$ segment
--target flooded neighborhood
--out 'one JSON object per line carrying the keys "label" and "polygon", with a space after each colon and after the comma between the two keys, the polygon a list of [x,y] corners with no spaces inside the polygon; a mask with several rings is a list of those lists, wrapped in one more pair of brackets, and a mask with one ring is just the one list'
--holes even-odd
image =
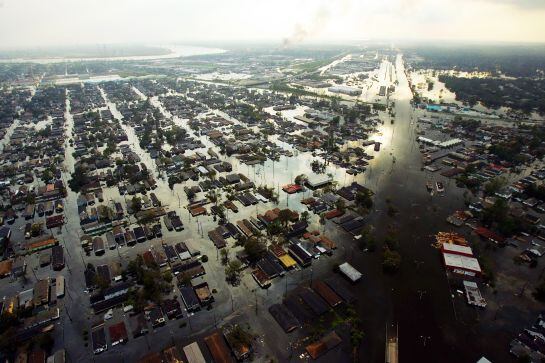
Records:
{"label": "flooded neighborhood", "polygon": [[[306,42],[336,13],[327,7],[318,9],[304,29],[295,26],[295,32],[278,43],[202,41],[185,44],[76,46],[0,50],[0,360],[7,362],[315,362],[542,362],[545,358],[545,278],[542,257],[545,253],[545,103],[542,92],[545,50],[542,46],[432,44],[397,41]],[[347,1],[339,11],[347,18],[351,4]]]}

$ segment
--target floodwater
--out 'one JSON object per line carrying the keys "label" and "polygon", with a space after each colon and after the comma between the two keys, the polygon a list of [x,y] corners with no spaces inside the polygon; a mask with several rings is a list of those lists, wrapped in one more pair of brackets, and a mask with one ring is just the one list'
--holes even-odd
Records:
{"label": "floodwater", "polygon": [[[470,357],[481,349],[469,349],[465,341],[465,336],[460,334],[452,304],[448,284],[438,251],[430,246],[433,234],[448,227],[444,219],[453,210],[463,206],[463,190],[458,188],[449,180],[444,180],[447,190],[444,197],[431,197],[425,187],[426,180],[443,180],[438,176],[421,170],[421,157],[416,140],[416,118],[409,102],[411,98],[401,56],[397,56],[395,75],[399,83],[391,100],[395,101],[395,119],[393,124],[386,122],[381,131],[385,142],[379,155],[374,159],[370,172],[356,178],[375,192],[375,212],[371,214],[369,222],[377,232],[378,240],[382,240],[388,230],[393,230],[399,242],[399,250],[403,259],[399,272],[391,276],[382,272],[380,250],[372,254],[356,254],[351,263],[364,274],[364,279],[357,291],[359,297],[358,310],[364,322],[365,339],[364,346],[360,351],[360,361],[380,362],[384,360],[384,342],[387,324],[395,324],[399,327],[400,361],[453,362],[469,361],[463,358],[467,353]],[[387,215],[387,198],[399,213],[393,218]],[[466,348],[453,350],[455,346]]]}
{"label": "floodwater", "polygon": [[[381,113],[380,118],[385,121],[371,138],[382,141],[381,152],[375,153],[370,146],[366,151],[374,155],[365,173],[354,176],[347,175],[343,169],[330,164],[325,173],[331,173],[341,186],[356,181],[375,191],[375,209],[369,217],[369,223],[377,232],[377,240],[382,240],[388,230],[394,230],[399,242],[403,261],[399,272],[392,276],[383,274],[379,249],[374,253],[359,253],[357,243],[334,226],[328,225],[327,231],[341,246],[337,257],[346,259],[365,275],[356,292],[358,299],[357,309],[363,321],[366,338],[359,352],[361,361],[382,362],[384,358],[385,333],[388,324],[398,324],[401,361],[416,361],[420,358],[432,362],[462,362],[480,351],[457,324],[448,284],[438,251],[430,246],[433,234],[440,230],[450,230],[444,220],[453,210],[463,206],[463,190],[456,187],[451,181],[421,170],[421,157],[416,139],[416,117],[410,103],[411,95],[404,71],[403,61],[400,55],[396,60],[394,78],[400,83],[391,99],[396,104],[394,124],[386,113]],[[293,152],[296,158],[281,157],[279,161],[267,161],[262,165],[250,166],[240,163],[236,158],[221,156],[233,164],[233,171],[244,173],[258,185],[272,185],[278,189],[301,173],[312,175],[310,163],[314,158],[310,153],[299,153],[291,146],[280,142],[273,136],[270,140]],[[160,199],[170,199],[172,208],[184,200],[183,185],[176,185],[173,191],[168,190],[161,179],[156,193]],[[214,225],[202,217],[197,223],[190,220],[184,233],[199,241],[204,223],[206,232]],[[301,208],[300,199],[309,196],[310,192],[291,196],[280,191],[280,207]],[[431,197],[425,188],[426,180],[439,180],[444,182],[447,189],[444,197]],[[313,268],[316,279],[332,274],[328,263],[320,261]],[[139,149],[137,139],[128,128],[129,141],[147,164],[154,165],[146,153]],[[187,121],[173,116],[173,122],[187,130],[189,134],[197,136],[187,125]],[[387,198],[399,212],[394,218],[387,215]],[[277,283],[262,298],[266,300],[284,287]],[[283,116],[291,119],[302,111],[298,109],[281,112]],[[245,301],[244,292],[232,291],[235,301]],[[170,117],[157,99],[153,97],[152,104]],[[269,208],[258,204],[254,213],[262,213]],[[200,139],[207,148],[214,146],[205,136]],[[216,114],[237,122],[221,111],[211,110]],[[462,352],[451,347],[466,345],[466,350]],[[182,219],[189,220],[188,212],[182,209]],[[308,271],[302,270],[300,276],[308,279]],[[294,275],[289,281],[300,281]],[[207,281],[214,281],[213,276],[208,276]],[[216,307],[219,313],[222,307]]]}
{"label": "floodwater", "polygon": [[[357,309],[362,319],[365,338],[359,353],[361,362],[383,362],[386,326],[394,323],[399,327],[400,359],[404,362],[463,362],[476,361],[482,349],[482,339],[475,339],[476,333],[458,323],[448,284],[438,251],[430,246],[433,234],[440,230],[451,230],[443,219],[454,210],[463,206],[463,190],[456,187],[453,182],[421,170],[421,157],[416,140],[416,117],[410,103],[411,95],[405,75],[402,57],[397,57],[394,76],[400,83],[390,100],[395,101],[395,118],[392,124],[388,115],[381,112],[380,116],[385,122],[371,138],[382,141],[381,151],[377,153],[370,147],[367,151],[376,157],[370,161],[367,172],[349,177],[342,168],[330,164],[325,173],[331,173],[341,186],[356,181],[375,191],[375,207],[368,220],[377,232],[377,240],[382,240],[388,230],[393,230],[399,241],[403,261],[399,273],[390,276],[383,273],[381,265],[380,248],[374,253],[362,253],[354,240],[330,223],[326,226],[328,235],[339,242],[339,250],[329,262],[320,260],[313,266],[315,279],[331,275],[331,263],[345,258],[365,275],[354,291],[358,296]],[[253,296],[247,292],[255,288],[255,302],[281,298],[284,282],[276,283],[267,291],[258,291],[250,277],[236,288],[227,288],[219,262],[213,257],[217,252],[204,233],[216,226],[211,217],[191,218],[185,206],[187,202],[182,184],[176,185],[172,191],[157,170],[155,163],[141,147],[132,127],[122,123],[131,147],[157,178],[158,188],[154,191],[167,208],[177,210],[187,228],[175,239],[197,243],[202,252],[212,257],[207,264],[206,281],[218,290],[213,312],[202,312],[191,317],[190,331],[209,328],[228,315],[237,306],[236,312],[256,324],[265,324],[248,313]],[[68,254],[76,257],[71,259],[70,273],[67,277],[67,292],[75,297],[69,308],[74,321],[70,323],[63,317],[63,334],[78,336],[92,321],[86,298],[74,290],[83,286],[83,266],[90,261],[103,263],[120,259],[125,263],[134,254],[150,247],[147,243],[106,252],[105,256],[98,258],[81,256],[81,261],[77,258],[81,250],[78,245],[80,229],[77,219],[76,194],[69,190],[66,200],[67,216],[63,242]],[[309,153],[299,153],[289,145],[280,142],[274,136],[269,139],[292,151],[298,157],[294,158],[281,157],[277,163],[269,160],[263,165],[247,166],[233,157],[219,156],[233,164],[233,171],[246,174],[257,184],[279,187],[290,182],[300,173],[312,175],[310,163],[314,157]],[[148,346],[161,347],[173,336],[169,325],[146,338],[147,345],[130,343],[131,352],[114,348],[102,356],[103,361],[137,358],[145,353]],[[309,196],[309,192],[291,195],[281,192],[279,206],[301,209],[300,199]],[[443,180],[446,187],[445,197],[431,197],[425,188],[426,180]],[[64,343],[70,352],[78,352],[71,359],[84,361],[88,359],[78,339],[67,339]],[[73,149],[67,142],[64,178],[74,169]],[[285,286],[291,285],[308,277],[309,271],[303,270],[285,277]],[[243,218],[248,214],[261,213],[272,207],[258,204],[255,208],[243,208],[235,220]],[[68,139],[72,137],[73,124],[69,100],[67,100],[66,122]],[[121,201],[122,197],[112,188],[105,188],[105,200]],[[173,117],[174,123],[186,129],[190,135],[198,136],[187,125],[187,120]],[[288,336],[282,334],[271,344],[281,351]],[[398,211],[398,215],[393,218],[387,215],[387,198]],[[122,118],[114,103],[106,102],[115,118]],[[150,101],[167,116],[171,117],[156,97]],[[488,350],[507,350],[494,341],[487,346]],[[281,113],[291,119],[302,110],[294,110]],[[211,110],[216,114],[237,122],[219,110]],[[207,137],[200,138],[207,147],[213,147]],[[188,338],[191,334],[185,327],[184,336]],[[268,314],[262,314],[261,318],[267,322]],[[158,247],[162,241],[149,242]],[[144,99],[143,93],[135,90]]]}
{"label": "floodwater", "polygon": [[[381,264],[380,249],[373,253],[362,253],[352,238],[331,225],[326,226],[327,232],[340,246],[334,261],[345,258],[365,276],[355,292],[358,296],[357,309],[362,320],[366,337],[360,352],[360,361],[383,362],[386,327],[391,323],[399,326],[400,356],[401,361],[462,362],[473,360],[482,350],[458,322],[451,298],[449,287],[438,251],[430,246],[436,231],[451,229],[444,220],[455,209],[463,207],[463,189],[457,188],[452,181],[422,170],[421,156],[416,139],[416,117],[410,103],[412,97],[404,71],[403,61],[400,55],[396,61],[392,82],[398,80],[399,84],[390,100],[395,102],[395,116],[393,124],[387,114],[381,112],[380,117],[385,122],[371,139],[382,141],[381,151],[377,153],[370,147],[365,150],[376,157],[369,161],[367,172],[354,176],[347,175],[343,169],[329,164],[325,173],[331,173],[341,186],[357,181],[375,192],[375,205],[368,222],[376,230],[377,238],[380,242],[389,230],[393,230],[399,241],[403,261],[399,273],[390,276],[383,273]],[[248,166],[233,158],[229,158],[234,170],[248,175],[256,184],[273,185],[277,188],[292,181],[295,176],[302,173],[312,175],[310,163],[314,157],[309,153],[299,153],[292,147],[279,141],[273,136],[269,139],[294,152],[295,158],[281,157],[278,162],[266,161],[264,165]],[[302,195],[291,195],[281,192],[279,206],[300,209],[300,199],[309,196],[309,191]],[[427,180],[442,180],[446,187],[445,196],[430,196],[425,187]],[[331,265],[334,260],[326,262],[320,260],[313,268],[315,279],[331,275]],[[267,296],[273,296],[284,289],[283,283],[275,283],[267,292]],[[394,218],[387,215],[387,198],[399,212]],[[291,120],[303,110],[281,111],[281,115]],[[291,281],[300,281],[296,276],[290,276],[285,282],[292,287]],[[185,127],[187,122],[173,117],[176,124]],[[214,109],[215,113],[231,120],[237,121]],[[201,139],[208,148],[213,146],[206,138]],[[309,272],[303,270],[300,277],[308,279]],[[264,208],[258,204],[256,212],[262,213]],[[285,337],[277,336],[278,342],[283,342]],[[154,105],[161,107],[157,101],[153,100]],[[466,348],[454,350],[454,346]],[[180,187],[176,185],[175,194]],[[186,127],[189,133],[194,133]]]}

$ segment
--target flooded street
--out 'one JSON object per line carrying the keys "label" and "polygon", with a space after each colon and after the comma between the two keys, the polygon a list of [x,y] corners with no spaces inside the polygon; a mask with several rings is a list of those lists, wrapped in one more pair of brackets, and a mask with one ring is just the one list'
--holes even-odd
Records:
{"label": "flooded street", "polygon": [[[365,348],[361,350],[361,361],[381,362],[384,358],[384,339],[387,324],[399,325],[400,361],[413,361],[418,357],[426,357],[425,361],[450,362],[466,362],[457,355],[449,359],[453,338],[464,339],[453,335],[456,329],[456,319],[445,274],[438,251],[430,246],[433,234],[440,230],[450,230],[445,221],[446,216],[454,209],[463,206],[463,191],[446,179],[447,191],[444,196],[431,197],[425,186],[427,180],[433,180],[437,177],[420,170],[422,163],[416,139],[416,121],[409,101],[412,97],[404,72],[402,58],[398,56],[395,67],[399,85],[392,100],[395,104],[395,114],[394,123],[385,122],[382,131],[383,150],[373,161],[364,176],[355,178],[375,192],[375,211],[371,214],[369,222],[377,232],[377,239],[382,240],[388,231],[392,231],[399,241],[399,250],[403,260],[399,272],[391,276],[383,273],[378,251],[372,254],[357,254],[351,263],[366,276],[362,289],[358,290],[360,315],[364,319],[368,340],[364,343]],[[399,211],[393,218],[387,215],[387,199]]]}
{"label": "flooded street", "polygon": [[55,7],[47,1],[0,1],[4,40],[0,49],[0,353],[4,362],[153,363],[157,362],[226,363],[500,363],[545,363],[545,26],[545,0],[426,1],[193,1],[63,1]]}
{"label": "flooded street", "polygon": [[[94,359],[100,363],[126,359],[133,361],[169,341],[177,340],[184,344],[200,338],[214,328],[234,322],[251,324],[263,339],[262,356],[274,356],[283,361],[298,361],[286,347],[309,337],[306,328],[289,335],[268,327],[276,323],[267,310],[271,305],[281,303],[286,296],[315,279],[324,280],[332,277],[332,271],[341,263],[348,262],[363,274],[363,280],[354,291],[357,296],[355,307],[361,320],[365,338],[358,352],[360,361],[383,362],[385,338],[388,330],[398,328],[401,361],[413,361],[418,357],[426,357],[426,361],[448,362],[473,361],[489,335],[484,334],[477,320],[468,320],[460,314],[439,253],[431,244],[437,231],[452,231],[445,220],[453,211],[464,207],[464,189],[458,188],[454,181],[423,169],[422,154],[416,141],[419,129],[417,118],[426,111],[414,110],[403,55],[381,60],[370,87],[362,97],[374,99],[381,87],[396,86],[390,96],[380,96],[388,107],[373,114],[367,125],[362,122],[368,140],[380,143],[380,149],[362,139],[347,138],[338,143],[342,153],[359,147],[367,154],[365,171],[351,176],[346,169],[324,159],[325,153],[291,141],[282,132],[264,133],[262,124],[249,122],[227,108],[208,106],[201,95],[167,86],[159,93],[153,89],[162,83],[156,80],[138,81],[128,84],[128,103],[120,103],[115,89],[105,84],[95,85],[100,105],[92,110],[101,114],[107,112],[127,140],[118,143],[111,157],[113,164],[126,157],[121,148],[127,148],[139,158],[134,164],[143,163],[156,183],[155,194],[166,212],[176,212],[183,222],[183,231],[163,231],[163,236],[130,246],[122,243],[100,255],[83,252],[81,245],[82,232],[77,201],[79,194],[68,188],[65,204],[66,222],[61,230],[52,230],[67,253],[67,299],[58,304],[65,313],[62,317],[62,345],[79,361],[90,361],[81,348],[81,339],[64,339],[64,335],[81,337],[81,332],[92,325],[98,316],[88,306],[89,293],[85,289],[84,271],[87,265],[99,266],[119,264],[124,268],[139,255],[183,242],[207,258],[205,275],[193,278],[192,284],[208,283],[214,294],[214,307],[208,312],[184,312],[183,323],[172,322],[164,328],[155,330],[130,349],[110,349]],[[248,268],[243,270],[239,285],[233,286],[226,281],[224,263],[207,233],[218,227],[217,218],[210,214],[193,217],[189,210],[190,201],[185,188],[199,187],[201,179],[178,182],[169,187],[168,177],[174,171],[158,167],[170,156],[175,144],[161,145],[166,152],[157,159],[151,157],[154,146],[141,147],[142,121],[124,117],[126,110],[146,106],[163,130],[176,126],[185,130],[184,138],[199,141],[196,147],[183,147],[183,157],[210,155],[231,164],[232,172],[246,176],[258,187],[272,187],[278,195],[278,204],[270,201],[240,208],[238,213],[225,210],[227,220],[233,223],[254,217],[276,207],[292,209],[300,213],[308,210],[302,199],[312,197],[314,191],[307,189],[300,193],[288,194],[280,189],[300,175],[316,176],[312,169],[312,162],[325,163],[322,175],[331,177],[338,188],[357,182],[374,192],[374,204],[365,220],[378,242],[377,251],[365,252],[361,243],[332,220],[320,223],[320,214],[310,213],[308,231],[318,231],[335,242],[337,249],[331,256],[323,255],[308,268],[296,267],[265,289],[258,288]],[[228,143],[237,143],[235,129],[248,129],[250,133],[280,150],[278,158],[267,157],[256,163],[245,163],[239,154],[227,155],[209,136],[209,131],[201,126],[216,116],[233,125],[217,127]],[[68,184],[77,163],[82,161],[75,151],[74,141],[81,130],[82,110],[78,107],[77,90],[68,88],[66,92],[64,115],[65,138],[62,180]],[[271,104],[263,108],[263,118],[278,130],[282,130],[284,121],[298,125],[290,136],[304,137],[309,131],[324,135],[328,132],[323,123],[313,129],[303,121],[312,108],[303,102],[277,112]],[[402,261],[398,272],[393,274],[383,272],[383,242],[388,235],[398,240]],[[121,194],[116,184],[102,188],[104,204],[113,209],[115,202],[127,207],[134,195]],[[172,98],[200,109],[185,119],[185,114],[173,112]],[[447,189],[443,195],[430,195],[425,184],[442,181]],[[232,237],[226,240],[229,258],[234,259],[243,250]],[[7,129],[0,148],[9,143],[11,135],[21,123],[17,120]],[[219,204],[228,199],[230,190],[215,188]],[[127,215],[125,229],[139,226],[134,215]],[[498,341],[490,350],[503,352],[504,341]],[[460,342],[470,348],[461,353],[453,347]],[[41,130],[53,121],[49,118],[36,125]],[[207,199],[207,193],[199,190],[194,199]],[[251,91],[261,96],[268,91],[256,88]],[[105,152],[105,145],[95,148],[97,155]],[[351,105],[355,102],[341,97],[341,102]],[[354,163],[354,156],[349,155],[347,161]],[[253,100],[243,100],[251,108]],[[209,81],[196,81],[207,86]],[[42,278],[46,272],[36,271]],[[129,318],[123,314],[116,319]],[[491,332],[497,334],[496,325]]]}
{"label": "flooded street", "polygon": [[[363,320],[366,337],[360,353],[362,361],[381,362],[384,358],[384,340],[387,324],[398,324],[399,330],[401,360],[410,361],[418,356],[428,356],[432,361],[459,362],[458,358],[450,360],[444,358],[444,353],[449,351],[452,339],[460,339],[448,284],[438,251],[430,246],[433,234],[440,230],[450,230],[444,219],[455,209],[463,206],[463,190],[458,188],[449,180],[422,170],[421,156],[416,139],[416,117],[410,102],[412,97],[404,71],[403,58],[399,55],[393,67],[383,66],[384,76],[400,83],[390,101],[395,103],[393,118],[383,111],[379,115],[384,122],[370,139],[381,142],[381,152],[374,152],[371,145],[365,150],[375,157],[369,163],[366,172],[355,176],[347,175],[345,169],[329,164],[325,174],[331,174],[341,187],[356,181],[371,189],[375,194],[375,210],[368,216],[369,223],[377,233],[377,240],[383,240],[388,231],[393,231],[399,241],[403,261],[399,272],[391,276],[383,273],[379,249],[373,253],[362,253],[355,240],[329,221],[325,227],[326,233],[339,242],[339,250],[331,259],[317,263],[312,272],[304,270],[286,276],[285,282],[275,284],[267,291],[256,291],[256,295],[268,304],[281,301],[284,289],[290,289],[309,278],[310,273],[316,278],[327,277],[335,264],[347,260],[364,274],[364,282],[357,292],[359,313]],[[309,152],[301,153],[292,146],[278,141],[276,135],[268,138],[294,153],[295,158],[281,156],[279,161],[268,160],[263,164],[249,166],[240,162],[237,158],[220,155],[220,159],[232,163],[234,172],[243,173],[258,185],[272,185],[277,189],[290,182],[299,174],[312,175],[311,161],[315,159]],[[210,217],[201,217],[196,224],[184,207],[188,203],[182,187],[193,183],[177,184],[171,192],[163,178],[158,180],[157,196],[170,201],[170,208],[181,207],[183,220],[189,220],[182,235],[210,254],[218,253],[202,234],[215,226]],[[263,324],[264,316],[254,320],[251,313],[253,300],[244,293],[244,289],[254,285],[247,274],[240,288],[228,288],[219,282],[221,276],[207,278],[216,284],[220,293],[218,300],[218,316],[225,314],[228,320],[233,297],[236,305],[247,306],[247,310],[235,309],[235,316],[244,315],[256,324]],[[189,135],[199,137],[207,149],[216,147],[207,137],[203,137],[189,128],[186,120],[173,116],[165,110],[158,98],[153,97],[150,102],[168,118],[172,117],[175,124],[185,129]],[[311,195],[310,191],[293,195],[279,192],[279,207],[288,207],[301,211],[305,209],[300,200]],[[154,165],[148,154],[139,148],[138,141],[132,128],[122,125],[129,137],[129,143],[147,164]],[[448,189],[444,196],[430,196],[425,186],[428,181],[442,180]],[[248,213],[262,213],[270,207],[259,205],[236,216],[236,220],[243,218]],[[208,110],[239,125],[237,120],[218,110]],[[388,201],[399,211],[393,218],[387,215]],[[283,116],[291,120],[302,111],[282,111]],[[311,215],[312,228],[321,229],[317,215]],[[120,117],[113,105],[109,105],[115,117]],[[275,336],[268,339],[283,340],[287,337]],[[139,90],[135,90],[143,100],[145,96]]]}
{"label": "flooded street", "polygon": [[[377,233],[377,239],[381,241],[390,232],[397,237],[402,261],[400,270],[395,275],[387,275],[382,270],[380,249],[373,253],[356,254],[348,261],[364,274],[364,287],[358,290],[360,315],[364,320],[366,339],[360,353],[360,361],[384,362],[384,340],[387,324],[399,327],[400,361],[414,361],[421,357],[425,361],[457,363],[475,361],[484,354],[488,357],[498,357],[499,361],[509,359],[509,353],[505,348],[509,340],[509,335],[502,332],[501,324],[511,324],[511,319],[516,320],[515,316],[505,316],[506,321],[496,325],[494,313],[489,311],[479,319],[480,313],[468,308],[476,319],[460,319],[460,308],[451,296],[451,291],[439,251],[431,246],[437,231],[452,231],[452,227],[444,219],[455,210],[464,208],[464,189],[457,187],[454,180],[421,169],[422,164],[421,155],[416,139],[416,116],[410,102],[412,97],[404,72],[402,60],[398,57],[395,68],[398,84],[394,96],[389,99],[395,103],[393,123],[387,121],[380,129],[378,138],[383,143],[381,152],[371,161],[367,172],[354,178],[375,192],[374,212],[369,216],[369,223]],[[425,186],[427,181],[439,181],[446,185],[446,194],[430,196]],[[398,211],[393,218],[386,213],[390,205]],[[491,338],[501,336],[502,340]]]}

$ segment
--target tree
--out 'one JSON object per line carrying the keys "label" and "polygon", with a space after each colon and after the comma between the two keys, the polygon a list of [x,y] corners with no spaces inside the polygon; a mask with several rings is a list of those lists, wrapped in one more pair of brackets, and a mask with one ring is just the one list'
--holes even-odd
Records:
{"label": "tree", "polygon": [[168,283],[171,283],[173,279],[173,276],[171,272],[169,271],[165,271],[162,276],[163,280]]}
{"label": "tree", "polygon": [[47,352],[51,352],[52,349],[54,345],[54,340],[50,333],[46,333],[38,335],[32,342],[38,346],[42,349]]}
{"label": "tree", "polygon": [[216,178],[217,174],[215,170],[210,170],[208,176],[208,178],[212,181],[214,181]]}
{"label": "tree", "polygon": [[[206,195],[209,200],[216,205],[217,205],[218,200],[218,196],[215,190],[210,190]],[[188,197],[189,199],[189,194]]]}
{"label": "tree", "polygon": [[130,202],[131,208],[134,213],[141,211],[142,207],[141,199],[138,197],[134,196],[131,200]]}
{"label": "tree", "polygon": [[385,236],[384,240],[384,244],[388,249],[393,250],[397,250],[399,246],[399,243],[396,237],[393,233],[394,232],[390,232]]}
{"label": "tree", "polygon": [[358,348],[363,340],[363,339],[365,335],[363,331],[360,329],[355,327],[351,329],[350,334],[350,342],[353,348],[354,352],[354,356],[356,356],[356,353]]}
{"label": "tree", "polygon": [[220,254],[221,260],[222,265],[227,265],[227,264],[229,261],[229,251],[226,249],[228,248],[224,248],[220,250]]}
{"label": "tree", "polygon": [[239,260],[235,259],[236,260],[229,261],[225,269],[226,279],[229,282],[233,284],[237,283],[240,277],[240,270],[242,266],[241,262]]}
{"label": "tree", "polygon": [[374,252],[376,248],[376,240],[372,233],[372,227],[369,225],[367,225],[361,229],[360,233],[361,237],[360,240],[360,248],[365,249],[369,252]]}
{"label": "tree", "polygon": [[304,183],[308,178],[305,174],[300,174],[299,176],[298,174],[294,180],[294,183],[299,185],[303,185]]}
{"label": "tree", "polygon": [[113,217],[114,214],[112,208],[106,205],[99,205],[97,209],[99,219],[102,221],[110,221]]}
{"label": "tree", "polygon": [[52,168],[48,168],[44,170],[42,174],[41,179],[46,184],[51,182],[54,176],[54,172],[50,169]]}
{"label": "tree", "polygon": [[224,205],[220,204],[218,205],[216,205],[216,215],[221,219],[225,219],[226,217],[225,213],[225,209]]}
{"label": "tree", "polygon": [[282,226],[278,220],[273,221],[275,222],[270,223],[266,226],[267,234],[270,236],[276,235],[282,232],[283,231]]}
{"label": "tree", "polygon": [[260,186],[257,188],[257,192],[266,198],[276,203],[278,202],[278,195],[275,193],[274,188],[265,186]]}
{"label": "tree", "polygon": [[484,189],[485,194],[491,196],[500,191],[506,184],[506,180],[503,178],[497,177],[485,184]]}
{"label": "tree", "polygon": [[383,263],[382,263],[384,271],[389,272],[395,272],[399,269],[401,262],[401,256],[398,251],[393,251],[388,248],[385,248],[383,255]]}
{"label": "tree", "polygon": [[291,210],[287,209],[282,209],[278,214],[278,219],[283,226],[287,226],[288,222],[290,221],[292,217],[292,213]]}
{"label": "tree", "polygon": [[372,236],[367,237],[367,238],[365,241],[365,248],[366,248],[368,252],[374,252],[376,249],[376,241],[375,237],[371,235]]}
{"label": "tree", "polygon": [[80,191],[82,187],[89,183],[86,173],[86,171],[80,166],[76,166],[74,172],[71,176],[72,177],[70,181],[68,183],[71,189],[76,193]]}
{"label": "tree", "polygon": [[308,222],[308,221],[310,217],[310,213],[307,211],[303,211],[301,214],[300,219],[303,221]]}
{"label": "tree", "polygon": [[251,332],[247,331],[237,324],[232,327],[232,328],[227,331],[226,337],[230,345],[236,350],[241,350],[248,349],[251,347],[254,336]]}
{"label": "tree", "polygon": [[485,209],[484,210],[481,215],[481,220],[486,226],[496,225],[499,232],[505,235],[509,236],[521,231],[527,229],[527,223],[520,218],[509,215],[509,205],[504,199],[498,198],[493,205]]}
{"label": "tree", "polygon": [[31,227],[31,235],[33,236],[37,236],[41,234],[42,230],[42,223],[33,223]]}
{"label": "tree", "polygon": [[336,209],[340,211],[340,212],[344,212],[346,209],[346,204],[344,199],[343,198],[339,198],[336,202]]}
{"label": "tree", "polygon": [[373,193],[368,189],[366,189],[362,191],[357,193],[355,198],[355,202],[356,206],[366,209],[370,209],[373,205],[373,202],[372,197]]}
{"label": "tree", "polygon": [[4,329],[0,332],[0,351],[6,353],[13,353],[17,349],[17,345],[15,344],[14,344],[16,339],[17,333],[17,329],[13,326],[9,326],[8,328]]}
{"label": "tree", "polygon": [[101,276],[97,274],[96,276],[95,274],[95,285],[97,285],[101,291],[109,287],[110,285],[110,281],[108,281]]}
{"label": "tree", "polygon": [[51,135],[51,126],[49,125],[45,127],[45,128],[38,131],[37,134],[39,136],[47,138],[48,137]]}
{"label": "tree", "polygon": [[250,237],[252,238],[248,238],[244,244],[244,250],[246,253],[250,262],[253,263],[257,262],[258,260],[262,258],[266,251],[266,247],[264,243],[259,239],[255,237]]}

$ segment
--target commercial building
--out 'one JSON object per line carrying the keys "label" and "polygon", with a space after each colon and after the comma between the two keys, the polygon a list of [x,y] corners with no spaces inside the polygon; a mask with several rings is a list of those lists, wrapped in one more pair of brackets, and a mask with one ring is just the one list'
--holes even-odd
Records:
{"label": "commercial building", "polygon": [[193,342],[183,348],[184,353],[188,362],[189,363],[205,363],[206,361],[199,346],[197,342]]}
{"label": "commercial building", "polygon": [[231,357],[231,353],[222,335],[217,332],[210,335],[205,337],[204,340],[211,354],[214,361],[216,362],[229,363],[233,363],[234,359]]}
{"label": "commercial building", "polygon": [[362,94],[362,90],[361,89],[345,86],[339,85],[341,86],[333,86],[328,88],[328,91],[334,93],[345,94],[351,96],[358,96]]}
{"label": "commercial building", "polygon": [[463,140],[456,138],[444,141],[439,141],[430,139],[425,137],[419,136],[417,139],[417,141],[433,146],[444,149],[449,148],[450,148],[464,144]]}
{"label": "commercial building", "polygon": [[363,275],[348,263],[346,262],[340,265],[339,266],[339,270],[347,277],[353,282],[356,282],[361,279],[362,276]]}
{"label": "commercial building", "polygon": [[50,282],[49,278],[46,279],[38,280],[34,286],[34,294],[33,298],[34,306],[38,306],[46,304],[50,303],[49,302],[49,294]]}
{"label": "commercial building", "polygon": [[464,246],[451,243],[444,243],[441,248],[444,253],[448,253],[460,255],[469,257],[473,257],[473,253],[471,248],[467,246]]}
{"label": "commercial building", "polygon": [[465,291],[468,304],[480,307],[486,307],[486,302],[484,298],[483,298],[479,289],[477,283],[470,281],[463,281],[464,289]]}
{"label": "commercial building", "polygon": [[307,179],[306,184],[309,188],[313,189],[317,189],[325,186],[331,183],[333,179],[328,176],[316,176],[311,178]]}
{"label": "commercial building", "polygon": [[269,312],[286,333],[288,333],[298,328],[300,324],[291,312],[285,305],[281,304],[275,304],[269,307]]}
{"label": "commercial building", "polygon": [[464,275],[473,276],[477,276],[483,274],[478,261],[476,258],[457,254],[443,252],[443,258],[446,268],[453,272]]}
{"label": "commercial building", "polygon": [[99,354],[107,350],[106,336],[103,324],[93,329],[91,333],[92,341],[92,346],[94,354]]}
{"label": "commercial building", "polygon": [[305,349],[312,359],[316,360],[323,355],[340,344],[343,340],[333,331],[323,337],[319,340],[305,347]]}
{"label": "commercial building", "polygon": [[128,340],[128,336],[125,324],[122,320],[121,322],[120,322],[109,327],[109,330],[111,345],[114,346],[118,344],[123,344],[127,342]]}

